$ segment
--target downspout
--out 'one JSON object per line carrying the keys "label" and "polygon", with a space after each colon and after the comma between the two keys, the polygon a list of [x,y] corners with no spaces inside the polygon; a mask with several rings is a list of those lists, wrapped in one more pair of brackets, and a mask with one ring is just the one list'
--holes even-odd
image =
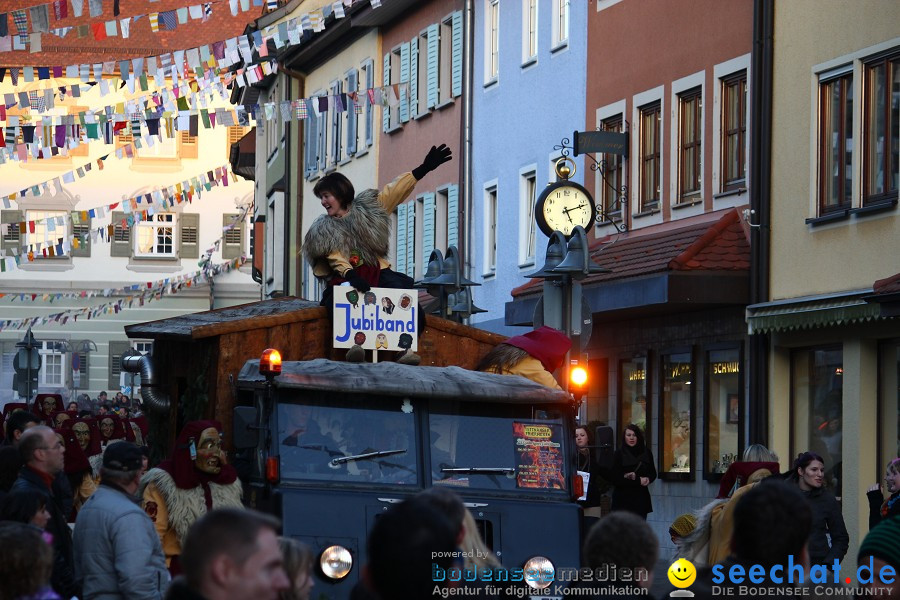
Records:
{"label": "downspout", "polygon": [[465,277],[474,281],[473,230],[474,221],[473,208],[472,138],[473,116],[474,62],[474,0],[465,0],[465,4],[463,20],[464,39],[463,48],[464,74],[463,83],[463,123],[461,139],[462,155],[462,176],[461,180],[462,194],[462,215],[457,221],[464,224],[461,251],[465,267]]}
{"label": "downspout", "polygon": [[[750,299],[751,304],[769,301],[771,190],[771,168],[774,36],[774,0],[754,0],[752,64],[752,92],[750,103],[753,125],[751,129],[750,194],[750,234],[751,238]],[[769,334],[754,334],[749,336],[749,443],[768,445]]]}
{"label": "downspout", "polygon": [[169,396],[160,389],[160,380],[156,375],[151,356],[147,355],[134,355],[121,357],[121,369],[130,373],[139,373],[141,378],[141,397],[149,412],[162,415],[169,414],[171,403]]}

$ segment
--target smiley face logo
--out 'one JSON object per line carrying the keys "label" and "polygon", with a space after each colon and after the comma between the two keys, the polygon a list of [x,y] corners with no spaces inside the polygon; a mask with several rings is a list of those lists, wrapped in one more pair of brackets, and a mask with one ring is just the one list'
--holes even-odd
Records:
{"label": "smiley face logo", "polygon": [[674,562],[669,568],[667,572],[670,583],[677,588],[686,588],[693,584],[696,578],[697,571],[694,565],[688,560],[681,558]]}

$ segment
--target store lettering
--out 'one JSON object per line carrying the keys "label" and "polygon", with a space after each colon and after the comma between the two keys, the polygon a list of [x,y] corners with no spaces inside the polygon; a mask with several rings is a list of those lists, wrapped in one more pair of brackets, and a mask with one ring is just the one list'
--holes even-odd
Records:
{"label": "store lettering", "polygon": [[643,381],[646,377],[644,369],[639,369],[629,373],[628,378],[629,381]]}
{"label": "store lettering", "polygon": [[733,362],[720,362],[711,364],[711,369],[713,374],[731,374],[740,372],[740,366],[739,362],[735,361]]}

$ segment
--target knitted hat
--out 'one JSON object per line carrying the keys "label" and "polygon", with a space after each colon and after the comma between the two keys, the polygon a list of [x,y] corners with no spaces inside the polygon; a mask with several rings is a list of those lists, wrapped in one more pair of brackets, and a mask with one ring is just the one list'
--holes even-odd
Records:
{"label": "knitted hat", "polygon": [[571,347],[571,340],[564,334],[557,330],[547,326],[543,326],[535,330],[520,335],[508,338],[503,343],[519,348],[540,361],[545,369],[551,373],[557,370],[562,364],[566,354]]}
{"label": "knitted hat", "polygon": [[676,535],[683,538],[689,535],[694,529],[696,525],[696,520],[693,514],[689,513],[685,513],[675,519],[669,528],[670,534]]}
{"label": "knitted hat", "polygon": [[882,560],[896,568],[900,568],[900,516],[893,516],[883,521],[869,531],[859,548],[858,560],[872,555]]}

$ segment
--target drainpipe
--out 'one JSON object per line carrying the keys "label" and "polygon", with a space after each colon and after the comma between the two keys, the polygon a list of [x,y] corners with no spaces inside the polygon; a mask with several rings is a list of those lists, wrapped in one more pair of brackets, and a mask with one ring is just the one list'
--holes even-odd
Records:
{"label": "drainpipe", "polygon": [[[758,226],[750,227],[751,240],[750,299],[751,304],[769,301],[771,190],[771,168],[774,29],[774,0],[754,0],[752,64],[752,94],[750,100],[750,109],[754,119],[750,142],[750,222]],[[749,443],[760,443],[768,446],[768,400],[769,394],[768,367],[770,338],[768,334],[753,334],[749,339]]]}
{"label": "drainpipe", "polygon": [[464,39],[463,46],[464,75],[463,82],[463,107],[461,144],[462,150],[462,176],[461,180],[462,196],[462,214],[458,222],[464,224],[461,252],[464,260],[465,277],[474,281],[473,226],[474,222],[473,207],[472,140],[474,72],[474,0],[465,0],[463,20]]}
{"label": "drainpipe", "polygon": [[121,357],[121,369],[130,373],[140,373],[141,381],[141,397],[149,412],[156,414],[168,414],[171,407],[171,401],[167,394],[160,389],[160,381],[156,375],[152,360],[149,355],[134,355]]}

